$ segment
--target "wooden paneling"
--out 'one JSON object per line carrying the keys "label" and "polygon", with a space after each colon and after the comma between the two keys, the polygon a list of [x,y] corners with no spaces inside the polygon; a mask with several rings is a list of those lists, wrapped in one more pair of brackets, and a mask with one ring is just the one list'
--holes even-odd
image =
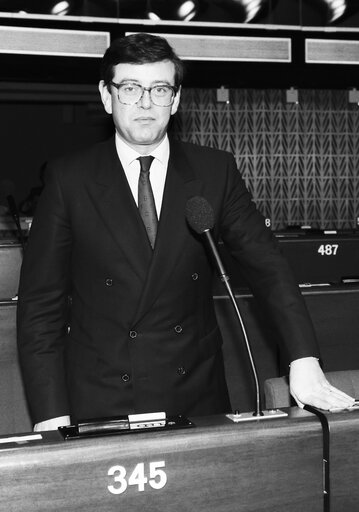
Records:
{"label": "wooden paneling", "polygon": [[327,414],[330,430],[330,471],[331,493],[331,510],[334,512],[353,512],[358,509],[359,497],[359,488],[358,484],[359,478],[358,472],[359,448],[358,438],[359,418],[359,410],[356,411]]}
{"label": "wooden paneling", "polygon": [[0,305],[0,435],[12,432],[25,432],[31,430],[32,426],[29,416],[27,408],[19,365],[18,361],[16,339],[16,303],[3,304]]}
{"label": "wooden paneling", "polygon": [[[197,427],[184,430],[105,437],[87,440],[60,441],[50,444],[36,442],[0,452],[1,485],[0,490],[0,508],[17,512],[61,511],[66,510],[106,512],[123,510],[139,511],[228,512],[275,512],[289,510],[293,512],[322,512],[322,441],[320,424],[314,416],[302,411],[299,417],[235,425],[224,417],[194,419]],[[112,466],[119,465],[127,470],[126,481],[138,463],[144,463],[145,474],[148,478],[149,462],[163,461],[168,483],[161,489],[153,489],[148,482],[144,484],[144,490],[140,492],[137,485],[128,485],[124,492],[116,495],[109,492],[108,485],[121,486],[107,473]]]}
{"label": "wooden paneling", "polygon": [[16,243],[0,243],[0,301],[14,298],[17,294],[18,290],[19,276],[22,259],[22,249],[20,245]]}

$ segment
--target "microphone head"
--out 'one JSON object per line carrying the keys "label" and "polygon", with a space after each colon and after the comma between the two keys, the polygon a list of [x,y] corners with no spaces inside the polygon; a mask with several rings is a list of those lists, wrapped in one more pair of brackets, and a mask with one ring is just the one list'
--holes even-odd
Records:
{"label": "microphone head", "polygon": [[209,203],[204,197],[198,196],[194,196],[187,201],[186,208],[186,217],[187,221],[190,226],[196,233],[201,234],[205,231],[212,229],[214,225],[214,213],[213,209]]}

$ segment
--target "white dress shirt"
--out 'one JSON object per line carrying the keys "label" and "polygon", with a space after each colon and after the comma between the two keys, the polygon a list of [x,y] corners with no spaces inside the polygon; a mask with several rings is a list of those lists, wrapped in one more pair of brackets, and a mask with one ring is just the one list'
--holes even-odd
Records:
{"label": "white dress shirt", "polygon": [[[153,192],[158,218],[160,217],[161,208],[165,183],[169,157],[169,142],[167,134],[163,140],[156,149],[148,153],[154,157],[150,170],[150,180]],[[125,143],[116,133],[116,149],[127,179],[135,201],[138,206],[138,183],[140,171],[140,163],[137,158],[142,156]]]}

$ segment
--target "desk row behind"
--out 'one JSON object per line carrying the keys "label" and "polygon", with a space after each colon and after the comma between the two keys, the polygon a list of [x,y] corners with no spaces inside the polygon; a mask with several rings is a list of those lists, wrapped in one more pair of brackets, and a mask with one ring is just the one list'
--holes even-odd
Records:
{"label": "desk row behind", "polygon": [[[283,254],[287,259],[293,271],[296,280],[299,285],[304,283],[321,284],[340,284],[344,282],[354,282],[359,283],[359,269],[357,264],[359,257],[359,231],[347,232],[331,232],[307,233],[302,230],[291,230],[287,232],[274,232]],[[7,233],[3,228],[12,227],[13,222],[11,218],[6,221],[0,219],[0,301],[14,297],[17,293],[20,269],[23,255],[23,251],[15,232],[8,240],[1,239],[1,233]],[[248,283],[239,266],[231,257],[223,243],[219,243],[219,252],[231,279],[233,289],[246,288]],[[28,234],[32,218],[21,218],[24,236]],[[214,284],[215,292],[221,292],[220,282],[216,280]]]}

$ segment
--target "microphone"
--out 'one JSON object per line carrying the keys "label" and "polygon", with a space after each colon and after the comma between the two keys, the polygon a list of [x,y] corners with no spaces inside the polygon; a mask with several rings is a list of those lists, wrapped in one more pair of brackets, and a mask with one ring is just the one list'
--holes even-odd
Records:
{"label": "microphone", "polygon": [[208,251],[218,272],[220,279],[224,282],[228,282],[229,278],[224,267],[211,233],[211,229],[214,227],[214,213],[212,207],[205,198],[198,196],[194,196],[187,201],[186,208],[186,219],[191,228],[198,234],[202,235]]}
{"label": "microphone", "polygon": [[255,409],[253,413],[241,414],[237,413],[227,416],[235,422],[242,421],[247,421],[251,419],[265,419],[270,417],[287,416],[287,414],[277,410],[262,412],[261,393],[258,375],[251,347],[243,320],[236,301],[233,291],[229,282],[230,279],[225,269],[211,232],[214,226],[214,213],[212,208],[208,201],[203,197],[199,196],[194,196],[187,201],[186,206],[186,219],[189,225],[204,241],[207,250],[215,266],[221,280],[225,286],[230,299],[240,324],[250,364],[255,386]]}
{"label": "microphone", "polygon": [[17,206],[13,195],[14,185],[10,180],[3,180],[1,183],[1,195],[5,197],[8,205],[9,211],[14,221],[20,242],[23,250],[25,249],[25,242],[21,227],[19,214]]}

